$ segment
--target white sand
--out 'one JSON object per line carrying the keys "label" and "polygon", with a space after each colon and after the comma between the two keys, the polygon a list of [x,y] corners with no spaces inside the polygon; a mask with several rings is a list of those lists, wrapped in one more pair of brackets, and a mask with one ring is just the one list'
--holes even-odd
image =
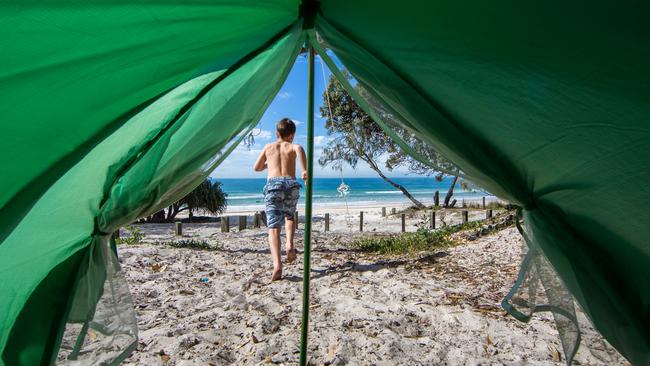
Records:
{"label": "white sand", "polygon": [[[311,364],[396,365],[468,365],[491,364],[524,365],[563,365],[553,360],[553,355],[562,350],[551,315],[539,314],[527,325],[505,314],[498,304],[514,281],[521,254],[521,242],[516,229],[511,228],[450,249],[411,257],[380,257],[350,250],[345,244],[358,228],[358,222],[348,229],[343,213],[333,214],[332,233],[322,233],[322,222],[316,222],[312,258],[311,304],[309,350]],[[146,237],[142,244],[120,246],[119,252],[134,298],[139,319],[140,341],[138,349],[124,364],[154,365],[297,364],[299,355],[302,284],[302,260],[284,268],[285,280],[269,284],[271,264],[265,229],[221,233],[216,223],[206,224],[184,224],[185,239],[199,239],[224,248],[220,251],[177,249],[152,243],[173,238],[171,224],[141,225]],[[598,350],[604,348],[600,336],[587,325],[581,350],[576,358],[581,364],[604,365],[584,344]],[[380,219],[379,211],[366,208],[367,231],[400,231],[399,218]],[[409,220],[408,229],[413,232],[417,217]],[[298,231],[298,247],[302,248],[302,231]],[[484,212],[475,212],[474,217],[483,217]]]}

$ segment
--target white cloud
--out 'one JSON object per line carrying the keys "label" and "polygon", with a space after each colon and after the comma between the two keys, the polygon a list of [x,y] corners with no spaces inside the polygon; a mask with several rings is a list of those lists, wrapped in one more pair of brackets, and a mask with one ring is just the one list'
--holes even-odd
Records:
{"label": "white cloud", "polygon": [[291,120],[295,123],[296,127],[297,126],[304,124],[304,122],[294,119]]}
{"label": "white cloud", "polygon": [[322,146],[328,143],[330,139],[329,138],[328,136],[319,135],[314,137],[314,145],[317,146]]}
{"label": "white cloud", "polygon": [[292,95],[291,93],[286,91],[283,91],[279,93],[278,92],[277,97],[280,99],[284,100],[289,99]]}
{"label": "white cloud", "polygon": [[269,140],[274,137],[272,136],[274,135],[271,131],[265,130],[260,130],[259,135],[255,136],[256,139],[265,140]]}

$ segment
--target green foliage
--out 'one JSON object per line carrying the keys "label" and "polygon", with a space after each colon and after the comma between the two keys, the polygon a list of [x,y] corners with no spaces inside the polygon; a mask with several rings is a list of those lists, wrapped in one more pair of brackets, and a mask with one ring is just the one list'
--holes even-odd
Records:
{"label": "green foliage", "polygon": [[393,181],[384,174],[380,167],[382,158],[391,150],[395,149],[395,145],[388,135],[370,118],[352,98],[337,80],[332,76],[323,97],[325,101],[324,106],[320,108],[321,115],[326,118],[326,128],[329,135],[335,136],[324,148],[319,159],[319,165],[324,166],[329,165],[338,170],[342,169],[342,164],[346,163],[355,169],[359,159],[365,162],[383,179],[394,187],[398,189],[418,207],[424,207],[424,205],[416,199],[402,186]]}
{"label": "green foliage", "polygon": [[335,136],[323,150],[318,162],[322,166],[330,165],[335,169],[341,169],[344,162],[355,168],[360,158],[375,169],[380,157],[387,152],[394,145],[391,140],[371,118],[359,106],[335,78],[331,76],[326,91],[323,95],[324,103],[320,108],[321,116],[327,119],[325,125],[329,135]]}
{"label": "green foliage", "polygon": [[227,206],[227,194],[222,190],[220,182],[213,182],[208,179],[206,179],[191,192],[181,199],[168,207],[166,213],[163,209],[148,218],[147,222],[173,222],[175,217],[182,211],[189,210],[190,218],[196,210],[202,209],[206,210],[214,215],[218,215],[224,212]]}
{"label": "green foliage", "polygon": [[[435,175],[440,181],[445,175],[432,167],[438,167],[446,171],[458,173],[458,168],[452,163],[415,135],[399,125],[390,125],[400,137],[421,156],[425,158],[429,164],[424,164],[415,159],[398,147],[390,138],[354,100],[336,79],[332,75],[323,96],[324,103],[320,110],[322,118],[326,118],[326,127],[329,134],[336,136],[323,151],[318,163],[324,166],[331,164],[333,168],[339,169],[344,162],[355,168],[359,158],[374,166],[379,158],[387,154],[388,158],[384,165],[390,170],[400,166],[406,166],[412,172],[419,175]],[[392,122],[388,117],[386,122]]]}
{"label": "green foliage", "polygon": [[364,251],[382,254],[399,254],[432,250],[447,247],[453,244],[443,232],[439,230],[433,231],[419,230],[414,233],[406,233],[394,236],[366,238],[361,238],[356,240],[351,243],[352,246]]}
{"label": "green foliage", "polygon": [[391,170],[404,165],[409,171],[418,175],[433,176],[440,182],[447,174],[440,171],[440,169],[457,174],[460,172],[457,166],[436,151],[428,144],[424,142],[415,135],[401,127],[394,127],[396,132],[405,142],[409,146],[428,162],[428,164],[424,164],[401,149],[397,145],[393,145],[388,152],[388,158],[386,161],[386,167]]}
{"label": "green foliage", "polygon": [[177,248],[183,248],[199,250],[216,251],[223,250],[223,248],[220,244],[215,245],[211,245],[207,242],[203,240],[187,239],[182,240],[160,241],[155,242],[158,245],[162,245],[169,246]]}
{"label": "green foliage", "polygon": [[457,244],[451,238],[451,234],[468,230],[480,229],[483,224],[477,221],[457,225],[448,226],[438,229],[429,229],[420,224],[417,231],[412,233],[404,233],[396,235],[378,237],[360,238],[352,242],[351,246],[364,251],[380,254],[403,254],[424,251],[429,251],[446,248]]}
{"label": "green foliage", "polygon": [[219,215],[225,211],[227,204],[226,198],[227,194],[221,189],[221,182],[213,182],[207,179],[181,200],[179,202],[187,205],[188,209],[192,212],[197,209],[204,209],[215,215]]}
{"label": "green foliage", "polygon": [[129,225],[124,228],[128,232],[128,236],[122,237],[116,239],[116,244],[133,244],[141,242],[145,238],[145,234],[141,231],[140,227],[136,226]]}
{"label": "green foliage", "polygon": [[[504,209],[509,206],[499,201],[490,201],[492,202],[487,202],[485,208],[488,209]],[[469,208],[482,209],[483,207],[481,202],[471,201],[473,202],[466,202],[466,207],[464,208]]]}

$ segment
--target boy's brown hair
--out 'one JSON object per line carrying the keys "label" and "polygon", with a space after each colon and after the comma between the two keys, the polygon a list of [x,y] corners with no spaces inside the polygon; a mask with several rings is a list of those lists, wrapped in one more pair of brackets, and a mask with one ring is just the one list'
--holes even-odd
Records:
{"label": "boy's brown hair", "polygon": [[276,125],[276,129],[281,138],[285,139],[286,138],[295,133],[296,129],[295,123],[292,120],[288,118],[282,118]]}

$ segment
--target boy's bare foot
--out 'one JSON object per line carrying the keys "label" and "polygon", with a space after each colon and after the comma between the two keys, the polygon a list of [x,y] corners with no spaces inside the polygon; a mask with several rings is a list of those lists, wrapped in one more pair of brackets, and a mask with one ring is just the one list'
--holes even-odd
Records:
{"label": "boy's bare foot", "polygon": [[278,270],[274,270],[272,276],[271,281],[277,281],[282,279],[282,270],[280,269]]}
{"label": "boy's bare foot", "polygon": [[290,263],[294,262],[296,260],[297,256],[297,250],[294,248],[287,250],[287,262]]}

